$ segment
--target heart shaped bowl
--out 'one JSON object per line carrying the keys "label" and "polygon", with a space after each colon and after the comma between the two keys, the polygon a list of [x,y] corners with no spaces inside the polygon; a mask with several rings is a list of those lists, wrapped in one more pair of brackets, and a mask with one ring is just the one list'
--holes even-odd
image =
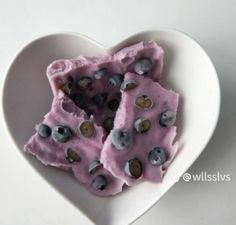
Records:
{"label": "heart shaped bowl", "polygon": [[[62,33],[45,36],[35,40],[22,49],[12,62],[6,76],[3,90],[2,105],[7,129],[17,148],[26,160],[36,170],[58,191],[88,217],[96,225],[122,225],[131,223],[145,212],[158,201],[197,158],[203,150],[211,137],[216,126],[219,114],[220,102],[220,89],[217,74],[211,60],[202,48],[196,42],[186,35],[177,31],[163,29],[154,31],[147,31],[136,34],[113,46],[108,48],[83,35],[75,33]],[[52,100],[52,95],[46,75],[46,67],[55,59],[74,58],[79,55],[96,56],[112,52],[143,40],[155,40],[165,51],[164,61],[163,82],[164,86],[172,89],[180,94],[180,102],[177,121],[178,133],[176,138],[180,145],[179,153],[167,171],[161,184],[154,184],[145,182],[128,189],[115,197],[103,198],[94,196],[82,188],[76,180],[65,172],[53,168],[45,167],[34,158],[22,152],[23,146],[33,133],[35,124],[42,120],[44,114],[49,111]]]}

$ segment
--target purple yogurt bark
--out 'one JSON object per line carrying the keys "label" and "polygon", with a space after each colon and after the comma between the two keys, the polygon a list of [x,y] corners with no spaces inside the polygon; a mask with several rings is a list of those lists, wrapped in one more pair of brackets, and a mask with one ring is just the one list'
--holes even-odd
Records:
{"label": "purple yogurt bark", "polygon": [[142,180],[154,182],[161,182],[164,173],[176,154],[178,148],[178,144],[173,142],[176,135],[176,128],[174,125],[178,103],[178,94],[170,90],[164,89],[159,83],[155,82],[148,78],[131,73],[126,73],[124,82],[131,81],[137,85],[127,90],[122,91],[121,102],[116,114],[113,131],[111,131],[104,144],[101,155],[101,161],[106,169],[110,171],[114,176],[124,180],[127,185],[131,186]]}
{"label": "purple yogurt bark", "polygon": [[[54,96],[56,96],[61,89],[72,99],[75,101],[77,106],[94,115],[95,122],[99,125],[102,126],[107,119],[113,120],[120,101],[119,81],[121,84],[124,74],[128,71],[132,72],[136,70],[137,72],[149,77],[156,81],[160,80],[160,77],[163,65],[163,50],[153,41],[145,41],[125,48],[113,54],[100,57],[89,57],[79,56],[78,58],[70,60],[57,60],[48,66],[47,74]],[[78,88],[78,82],[85,78],[87,79],[87,86],[84,88]],[[100,95],[99,104],[94,104],[94,96]],[[113,76],[119,75],[117,79],[113,80],[117,86],[114,87],[111,83],[110,79],[113,79]]]}
{"label": "purple yogurt bark", "polygon": [[[50,112],[46,114],[42,123],[48,126],[53,131],[48,133],[48,137],[43,137],[39,135],[39,125],[38,128],[38,132],[32,136],[28,142],[24,147],[25,152],[32,154],[45,165],[52,166],[70,171],[72,171],[75,176],[84,187],[94,194],[100,196],[107,196],[116,194],[122,191],[123,181],[112,176],[112,174],[108,171],[99,163],[101,150],[103,145],[104,132],[102,128],[96,125],[92,116],[89,118],[84,111],[75,106],[73,102],[61,92],[58,92],[58,96],[53,99],[52,107]],[[55,127],[59,125],[68,128],[70,132],[66,139],[61,137],[60,129],[55,131]]]}
{"label": "purple yogurt bark", "polygon": [[[89,114],[93,114],[95,120],[98,125],[102,126],[104,122],[107,118],[114,118],[118,105],[120,101],[120,92],[119,88],[113,86],[109,83],[109,79],[112,74],[120,74],[122,71],[120,65],[113,61],[111,56],[107,56],[99,58],[94,57],[92,58],[81,56],[74,60],[58,60],[49,65],[47,70],[47,74],[54,96],[57,96],[59,91],[63,90],[66,95],[74,101],[74,96],[81,95],[82,99],[79,98],[77,102],[75,101],[76,105],[87,112]],[[78,82],[86,78],[88,82],[87,87],[82,88],[78,88]],[[103,72],[103,76],[100,80],[95,78],[95,72],[100,70],[100,68]],[[103,97],[99,99],[97,105],[94,99],[97,94]],[[111,101],[116,102],[117,106],[109,107]],[[71,88],[66,87],[71,83]]]}

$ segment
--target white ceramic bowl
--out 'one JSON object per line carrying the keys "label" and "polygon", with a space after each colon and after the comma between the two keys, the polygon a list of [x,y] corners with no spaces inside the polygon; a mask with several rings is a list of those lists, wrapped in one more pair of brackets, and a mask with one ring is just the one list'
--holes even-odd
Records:
{"label": "white ceramic bowl", "polygon": [[45,73],[48,64],[56,59],[73,58],[79,55],[98,55],[116,50],[139,41],[152,39],[162,46],[165,52],[163,77],[164,85],[171,88],[180,94],[180,102],[177,121],[178,131],[177,139],[181,147],[179,154],[169,168],[161,184],[143,183],[129,189],[114,197],[108,198],[101,198],[93,196],[81,187],[73,177],[56,169],[45,167],[34,158],[22,153],[23,157],[58,191],[97,225],[120,225],[129,224],[141,215],[160,199],[175,182],[178,177],[182,175],[197,158],[205,147],[213,133],[218,119],[220,104],[220,89],[216,71],[210,59],[201,47],[194,41],[183,33],[171,30],[145,31],[134,35],[112,47],[108,48],[85,36],[75,33],[66,33],[54,34],[42,37],[32,42],[22,49],[11,64],[6,76],[3,93],[3,111],[7,127],[13,141],[21,152],[25,143],[34,132],[34,125],[42,120],[44,114],[49,111],[52,98],[52,94]]}

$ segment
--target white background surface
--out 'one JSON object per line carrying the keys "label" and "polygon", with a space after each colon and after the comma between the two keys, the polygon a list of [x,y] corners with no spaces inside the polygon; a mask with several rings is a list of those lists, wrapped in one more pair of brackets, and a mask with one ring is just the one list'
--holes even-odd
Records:
{"label": "white background surface", "polygon": [[[0,79],[2,83],[7,66],[20,48],[39,35],[62,31],[73,31],[85,34],[107,45],[112,45],[125,37],[138,31],[163,27],[175,28],[185,32],[196,39],[209,54],[215,65],[220,79],[222,94],[222,106],[220,118],[215,134],[205,150],[188,172],[192,174],[200,174],[203,170],[212,173],[230,174],[231,182],[179,182],[146,214],[133,224],[138,225],[148,224],[177,225],[207,225],[212,224],[217,225],[226,224],[231,225],[235,224],[236,218],[235,212],[236,208],[235,198],[236,178],[236,140],[235,136],[236,130],[236,70],[235,66],[236,58],[236,30],[235,26],[236,16],[236,2],[232,0],[201,0],[197,1],[191,0],[170,0],[162,1],[148,0],[142,1],[134,0],[130,1],[124,0],[114,1],[104,0],[94,1],[70,0],[64,1],[60,0],[50,1],[42,0],[38,1],[28,0],[15,1],[11,0],[0,0]],[[80,213],[57,193],[31,168],[17,151],[9,140],[1,120],[0,127],[0,150],[1,154],[0,173],[0,225],[46,225],[76,224],[91,225]]]}

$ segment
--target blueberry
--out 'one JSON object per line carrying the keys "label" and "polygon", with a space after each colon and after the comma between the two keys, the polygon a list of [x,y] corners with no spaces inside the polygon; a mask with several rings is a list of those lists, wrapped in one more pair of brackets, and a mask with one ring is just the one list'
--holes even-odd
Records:
{"label": "blueberry", "polygon": [[93,174],[99,170],[99,169],[103,167],[102,166],[101,162],[97,159],[90,161],[88,170],[89,174]]}
{"label": "blueberry", "polygon": [[143,118],[138,118],[134,123],[134,127],[138,133],[143,133],[147,132],[150,128],[151,127],[151,123],[150,120]]}
{"label": "blueberry", "polygon": [[40,137],[45,138],[49,137],[51,134],[51,128],[45,124],[42,123],[37,126],[36,127],[37,132]]}
{"label": "blueberry", "polygon": [[138,179],[142,174],[142,165],[140,161],[136,158],[135,158],[128,160],[126,163],[124,168],[125,174],[133,178]]}
{"label": "blueberry", "polygon": [[69,148],[68,147],[66,154],[66,159],[69,163],[80,162],[81,159],[77,152],[76,153],[73,149]]}
{"label": "blueberry", "polygon": [[159,166],[164,163],[167,159],[167,156],[164,148],[156,147],[154,149],[150,151],[148,155],[148,159],[151,164],[155,166]]}
{"label": "blueberry", "polygon": [[94,72],[94,78],[98,80],[102,79],[106,76],[107,72],[107,69],[106,68],[102,68]]}
{"label": "blueberry", "polygon": [[68,141],[70,140],[68,139],[70,139],[72,135],[71,130],[67,127],[62,125],[58,125],[54,127],[53,126],[52,133],[52,137],[55,142],[64,143]]}
{"label": "blueberry", "polygon": [[96,190],[103,190],[105,189],[107,185],[107,181],[106,177],[102,175],[99,175],[95,177],[92,181],[92,187]]}
{"label": "blueberry", "polygon": [[122,129],[113,129],[112,131],[111,129],[110,138],[111,142],[115,147],[116,149],[121,150],[122,150],[130,144],[131,140],[129,133],[126,130]]}
{"label": "blueberry", "polygon": [[119,106],[119,101],[116,99],[111,99],[108,103],[108,107],[112,112],[113,110],[113,112],[117,110]]}
{"label": "blueberry", "polygon": [[159,122],[160,126],[165,127],[171,127],[173,124],[174,126],[174,124],[176,120],[176,113],[172,111],[168,110],[167,110],[162,113],[161,114],[159,120]]}
{"label": "blueberry", "polygon": [[94,95],[91,100],[92,100],[92,102],[98,106],[101,106],[105,104],[107,100],[108,94],[106,93],[99,93],[95,95]]}
{"label": "blueberry", "polygon": [[77,80],[77,87],[81,90],[86,90],[90,87],[92,83],[92,79],[90,77],[84,76],[85,77],[81,77],[81,78]]}
{"label": "blueberry", "polygon": [[124,77],[120,74],[114,74],[110,77],[109,82],[110,84],[115,87],[120,88],[121,85],[123,81]]}
{"label": "blueberry", "polygon": [[127,91],[135,88],[136,86],[137,88],[137,84],[136,81],[132,80],[126,80],[122,82],[121,86],[121,90]]}
{"label": "blueberry", "polygon": [[148,58],[143,58],[141,59],[140,59],[136,62],[134,66],[134,70],[137,74],[142,75],[147,74],[152,68],[152,61]]}
{"label": "blueberry", "polygon": [[81,107],[82,107],[84,102],[84,98],[82,94],[78,93],[77,94],[73,94],[69,96],[75,104],[76,106]]}

